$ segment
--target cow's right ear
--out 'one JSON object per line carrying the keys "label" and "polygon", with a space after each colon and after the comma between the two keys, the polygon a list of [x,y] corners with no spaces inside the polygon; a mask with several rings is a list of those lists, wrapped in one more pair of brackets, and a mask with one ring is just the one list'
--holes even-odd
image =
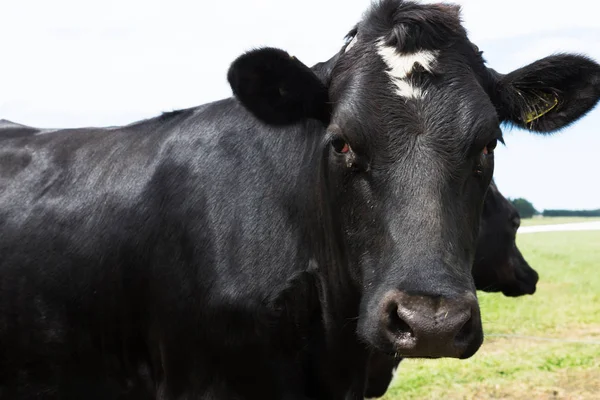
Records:
{"label": "cow's right ear", "polygon": [[248,52],[237,58],[232,64],[228,72],[228,80],[234,94],[243,105],[247,109],[259,119],[268,124],[281,125],[290,124],[308,118],[315,118],[328,125],[331,113],[331,107],[328,97],[328,89],[315,73],[308,67],[284,51],[273,48],[263,48]]}

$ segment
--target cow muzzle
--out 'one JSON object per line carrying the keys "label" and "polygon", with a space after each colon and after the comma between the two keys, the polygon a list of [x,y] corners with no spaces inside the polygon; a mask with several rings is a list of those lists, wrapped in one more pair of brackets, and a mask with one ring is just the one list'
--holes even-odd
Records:
{"label": "cow muzzle", "polygon": [[467,292],[450,297],[441,295],[411,294],[397,290],[393,290],[386,292],[379,304],[378,314],[379,336],[398,357],[412,357],[435,358],[443,357],[462,358],[469,358],[477,351],[483,340],[483,334],[477,298],[473,293]]}

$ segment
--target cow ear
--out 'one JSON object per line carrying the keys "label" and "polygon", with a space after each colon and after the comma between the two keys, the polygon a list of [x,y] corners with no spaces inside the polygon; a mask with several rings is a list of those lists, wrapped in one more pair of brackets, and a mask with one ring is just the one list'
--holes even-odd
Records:
{"label": "cow ear", "polygon": [[505,75],[495,73],[496,85],[495,101],[502,120],[533,131],[546,133],[560,129],[582,117],[596,105],[600,98],[600,65],[588,58],[577,55],[560,54],[545,58]]}
{"label": "cow ear", "polygon": [[290,124],[308,118],[315,118],[328,125],[331,113],[327,87],[311,69],[284,51],[273,48],[262,48],[244,54],[236,59],[232,64],[228,72],[228,80],[234,94],[243,105],[259,119],[268,124],[281,125]]}

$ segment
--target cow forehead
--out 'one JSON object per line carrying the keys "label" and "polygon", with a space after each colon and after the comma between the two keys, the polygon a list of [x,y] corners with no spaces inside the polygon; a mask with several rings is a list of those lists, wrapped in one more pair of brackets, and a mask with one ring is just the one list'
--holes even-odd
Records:
{"label": "cow forehead", "polygon": [[[445,4],[420,4],[408,1],[396,0],[382,0],[374,5],[359,24],[348,34],[349,40],[340,58],[342,68],[338,69],[342,76],[340,85],[334,85],[333,96],[335,97],[345,90],[344,86],[357,86],[357,81],[379,84],[379,89],[386,90],[395,96],[407,101],[424,99],[427,94],[426,89],[428,77],[448,75],[455,81],[461,81],[463,87],[468,80],[475,84],[475,75],[464,71],[484,72],[485,67],[482,58],[468,39],[465,31],[460,22],[459,7]],[[454,96],[470,97],[474,92],[450,88]],[[362,95],[377,95],[377,88],[373,88],[373,92],[363,91]],[[367,74],[372,76],[366,80],[359,76]],[[437,85],[439,90],[444,86]],[[354,78],[347,77],[354,74]]]}
{"label": "cow forehead", "polygon": [[468,68],[469,59],[462,59],[460,54],[452,54],[452,50],[437,50],[419,49],[412,52],[402,52],[380,40],[360,47],[355,51],[369,51],[369,57],[359,54],[348,54],[334,74],[330,93],[334,102],[334,120],[341,119],[337,124],[343,128],[358,118],[362,127],[377,127],[392,134],[396,134],[407,129],[417,134],[430,133],[443,134],[448,141],[468,140],[486,129],[491,132],[499,125],[496,112],[489,95],[479,81],[481,77]]}
{"label": "cow forehead", "polygon": [[382,0],[376,4],[347,36],[348,40],[335,66],[331,80],[330,94],[334,104],[334,121],[345,131],[365,131],[357,134],[398,136],[403,133],[415,133],[406,136],[412,138],[421,134],[431,134],[454,148],[464,150],[481,132],[490,131],[498,127],[496,111],[487,92],[487,71],[480,53],[469,40],[461,24],[458,7],[420,4],[397,0]]}
{"label": "cow forehead", "polygon": [[413,71],[418,64],[424,71],[431,73],[440,51],[434,50],[418,50],[412,53],[401,53],[393,46],[386,45],[383,38],[376,43],[377,53],[386,65],[387,69],[386,73],[389,77],[394,87],[394,92],[399,96],[408,99],[419,99],[423,98],[423,89],[416,84],[411,78]]}

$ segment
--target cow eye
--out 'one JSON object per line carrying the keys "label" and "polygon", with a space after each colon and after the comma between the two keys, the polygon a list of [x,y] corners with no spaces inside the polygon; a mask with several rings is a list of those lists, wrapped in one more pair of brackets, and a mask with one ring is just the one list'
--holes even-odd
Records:
{"label": "cow eye", "polygon": [[498,139],[494,139],[488,143],[484,148],[477,158],[477,161],[473,172],[474,172],[475,176],[480,177],[484,177],[484,172],[487,167],[489,161],[486,156],[492,155],[497,145]]}
{"label": "cow eye", "polygon": [[520,217],[518,216],[514,216],[511,220],[512,227],[517,231],[520,226]]}
{"label": "cow eye", "polygon": [[349,152],[350,148],[348,144],[344,139],[338,137],[333,139],[331,143],[334,150],[338,153],[345,154]]}
{"label": "cow eye", "polygon": [[493,152],[497,145],[497,139],[494,139],[486,145],[483,151],[484,156],[485,155],[493,153]]}

